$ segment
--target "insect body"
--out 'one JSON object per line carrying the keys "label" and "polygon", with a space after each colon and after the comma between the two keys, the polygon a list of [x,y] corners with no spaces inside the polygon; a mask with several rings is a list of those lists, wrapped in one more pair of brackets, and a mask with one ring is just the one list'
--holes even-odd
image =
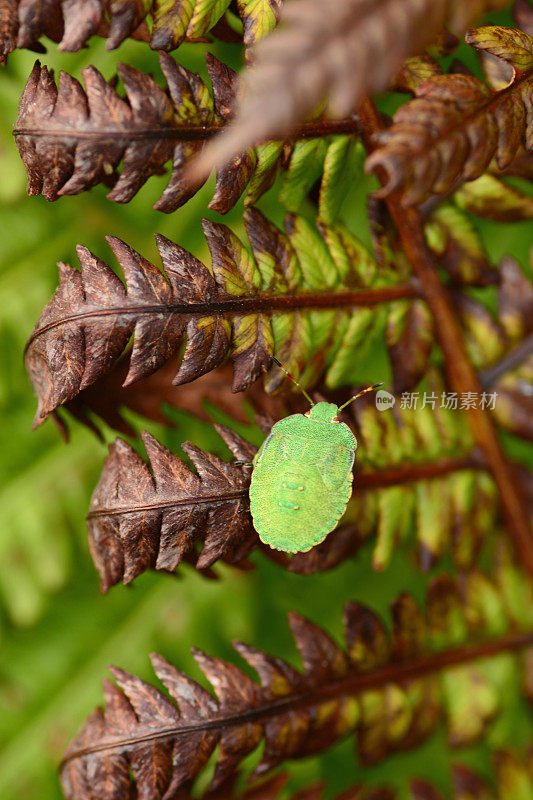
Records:
{"label": "insect body", "polygon": [[[339,408],[334,404],[323,402],[314,405],[306,393],[312,408],[305,414],[294,414],[276,423],[255,457],[250,489],[250,507],[255,527],[261,540],[273,548],[292,553],[305,552],[326,538],[343,514],[352,492],[352,472],[357,444],[355,436],[346,424],[339,422],[338,414],[353,398]],[[377,387],[373,386],[363,390],[362,394]]]}

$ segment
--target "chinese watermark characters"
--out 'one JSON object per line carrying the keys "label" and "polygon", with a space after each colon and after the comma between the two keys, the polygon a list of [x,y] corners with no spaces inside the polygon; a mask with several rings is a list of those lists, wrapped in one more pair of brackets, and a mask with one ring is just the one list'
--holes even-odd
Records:
{"label": "chinese watermark characters", "polygon": [[497,393],[479,392],[481,393],[471,392],[458,393],[456,392],[443,392],[438,395],[434,392],[402,392],[400,399],[400,408],[414,410],[428,408],[434,409],[438,407],[450,410],[466,410],[474,408],[493,410],[496,404]]}

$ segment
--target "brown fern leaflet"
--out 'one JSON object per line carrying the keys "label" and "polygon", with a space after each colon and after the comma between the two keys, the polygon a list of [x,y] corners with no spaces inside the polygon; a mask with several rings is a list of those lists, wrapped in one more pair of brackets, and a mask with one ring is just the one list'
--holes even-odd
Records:
{"label": "brown fern leaflet", "polygon": [[[0,17],[0,54],[4,60],[14,49],[27,47],[45,52],[38,40],[44,35],[59,43],[59,50],[70,52],[80,50],[94,34],[107,38],[107,49],[116,49],[128,36],[148,42],[154,50],[172,50],[184,42],[205,42],[207,32],[227,41],[239,41],[243,38],[227,23],[226,14],[231,0],[214,1],[208,0],[171,0],[163,3],[158,0],[4,0]],[[274,28],[278,20],[282,0],[268,0],[261,4],[240,0],[233,6],[244,26],[244,44],[249,48]],[[151,18],[151,26],[147,26],[147,17]]]}
{"label": "brown fern leaflet", "polygon": [[415,99],[400,108],[395,114],[392,127],[379,133],[375,138],[378,148],[367,160],[367,170],[373,171],[379,168],[387,173],[388,180],[379,192],[382,197],[397,191],[401,192],[401,202],[407,206],[420,204],[432,193],[447,194],[460,182],[481,176],[494,158],[499,170],[507,169],[518,153],[523,141],[527,151],[532,148],[531,136],[532,112],[529,100],[533,85],[533,38],[523,31],[493,26],[470,30],[465,39],[482,53],[489,53],[511,68],[511,81],[498,91],[493,91],[478,78],[468,75],[438,75],[423,81],[415,88]]}
{"label": "brown fern leaflet", "polygon": [[[353,602],[346,605],[344,615],[346,650],[342,651],[323,630],[294,612],[288,616],[305,671],[299,672],[282,661],[243,643],[235,643],[236,650],[260,676],[260,686],[232,664],[194,650],[194,656],[216,693],[217,699],[158,655],[152,655],[153,667],[177,705],[149,684],[115,667],[113,673],[120,688],[105,682],[106,711],[96,710],[67,751],[62,766],[62,785],[69,800],[88,797],[112,785],[115,799],[127,798],[133,783],[140,798],[171,797],[200,773],[217,744],[219,751],[212,787],[220,786],[235,772],[243,758],[265,740],[265,750],[254,775],[261,775],[283,761],[319,752],[347,733],[356,732],[360,759],[367,764],[381,760],[390,752],[418,745],[445,715],[450,742],[455,746],[476,740],[498,708],[497,689],[475,664],[477,659],[533,645],[533,635],[518,632],[525,620],[505,604],[505,583],[517,570],[502,553],[494,582],[476,570],[458,580],[442,575],[429,585],[425,619],[410,594],[401,595],[392,605],[393,632],[390,638],[381,620],[370,610]],[[487,598],[500,604],[512,632],[492,640],[484,637]],[[463,641],[469,636],[469,645],[457,646],[457,618],[463,618]],[[476,691],[491,694],[495,703],[476,706]],[[453,617],[455,644],[451,646],[449,623]],[[463,714],[472,715],[468,727],[461,726]],[[372,710],[378,697],[381,713],[376,716]],[[365,700],[370,691],[375,699],[369,706]],[[404,715],[404,725],[397,725],[398,715]]]}
{"label": "brown fern leaflet", "polygon": [[[333,375],[342,369],[349,353],[374,322],[368,307],[416,295],[415,287],[400,273],[387,269],[381,276],[365,249],[348,231],[321,228],[326,244],[305,220],[288,215],[286,236],[253,208],[244,214],[254,256],[226,226],[204,220],[204,229],[212,257],[211,270],[182,248],[160,235],[157,240],[166,275],[116,237],[107,238],[126,276],[126,288],[112,270],[83,247],[77,248],[82,272],[60,263],[60,286],[41,316],[27,346],[26,364],[40,400],[35,422],[39,425],[51,411],[72,398],[106,372],[118,360],[133,333],[134,339],[126,385],[150,374],[179,354],[183,339],[187,341],[174,384],[185,383],[218,367],[231,354],[234,370],[233,391],[242,391],[271,367],[273,350],[298,373],[312,361],[314,368],[308,382],[328,366]],[[267,378],[269,391],[280,385],[284,373],[274,368]],[[337,344],[325,365],[324,344],[331,341]],[[310,319],[320,320],[321,340],[314,336]],[[336,263],[326,247],[330,237],[335,246]],[[343,244],[350,250],[350,262],[342,255]],[[345,337],[339,338],[337,326]]]}
{"label": "brown fern leaflet", "polygon": [[[249,472],[205,452],[187,442],[182,448],[192,461],[198,473],[191,472],[184,463],[146,432],[142,437],[152,467],[153,478],[145,463],[126,442],[119,440],[112,446],[100,481],[92,499],[88,515],[89,539],[92,555],[102,580],[102,590],[106,591],[120,579],[128,583],[148,567],[171,571],[187,556],[191,556],[195,540],[200,537],[203,541],[202,553],[195,560],[198,569],[205,569],[219,559],[234,563],[240,563],[258,543],[248,510]],[[216,428],[227,443],[236,458],[249,463],[257,450],[228,429],[220,426]]]}
{"label": "brown fern leaflet", "polygon": [[243,78],[243,89],[231,128],[205,152],[197,166],[197,174],[209,171],[213,163],[221,164],[246,148],[266,139],[284,136],[325,100],[332,115],[344,115],[353,110],[365,95],[386,90],[405,58],[422,52],[447,26],[460,34],[486,10],[505,7],[507,0],[395,0],[379,0],[370,4],[365,0],[340,0],[328,5],[327,14],[322,0],[294,0],[283,7],[280,27],[256,47],[254,68]]}
{"label": "brown fern leaflet", "polygon": [[[41,194],[51,202],[61,196],[78,194],[100,183],[110,186],[109,199],[119,203],[128,203],[149,178],[160,173],[167,162],[172,160],[172,172],[167,187],[153,208],[169,214],[190,199],[206,180],[189,180],[185,169],[202,149],[206,141],[223,128],[230,118],[234,97],[236,73],[211,55],[206,54],[212,93],[198,75],[182,67],[170,55],[159,53],[161,68],[167,83],[167,91],[161,89],[152,77],[121,62],[116,68],[127,93],[123,99],[92,65],[82,70],[85,91],[76,79],[62,71],[57,87],[52,72],[36,62],[21,99],[14,134],[19,151],[28,173],[28,194]],[[229,211],[246,190],[246,204],[251,205],[271,186],[282,164],[290,157],[291,142],[278,142],[273,157],[265,163],[259,154],[252,150],[244,152],[218,170],[216,189],[209,208],[223,214]],[[295,134],[296,139],[337,133],[355,133],[358,129],[357,116],[351,115],[346,120],[328,120],[322,117],[303,124]],[[122,160],[123,166],[119,176],[116,169]]]}

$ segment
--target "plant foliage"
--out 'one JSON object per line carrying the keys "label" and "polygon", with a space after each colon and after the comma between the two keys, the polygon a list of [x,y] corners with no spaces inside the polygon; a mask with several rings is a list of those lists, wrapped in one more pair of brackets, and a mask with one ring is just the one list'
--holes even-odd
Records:
{"label": "plant foliage", "polygon": [[[253,647],[237,642],[234,647],[260,677],[260,686],[234,665],[196,650],[193,656],[215,690],[216,698],[157,654],[151,655],[154,669],[176,704],[150,685],[118,668],[112,668],[119,687],[105,682],[106,710],[97,709],[64,755],[62,786],[69,800],[94,797],[128,798],[134,781],[138,796],[153,800],[174,795],[180,787],[189,784],[204,767],[217,744],[219,748],[212,788],[220,786],[235,772],[243,758],[265,741],[264,752],[254,774],[259,776],[285,760],[306,756],[328,747],[338,738],[355,731],[360,760],[367,765],[379,761],[391,752],[420,744],[444,716],[450,743],[456,747],[476,740],[497,711],[499,702],[491,656],[531,644],[531,635],[506,635],[506,631],[528,626],[522,610],[508,606],[507,590],[521,578],[504,554],[495,582],[476,570],[457,582],[443,574],[429,585],[424,618],[412,596],[403,594],[392,605],[393,630],[390,637],[380,618],[358,603],[348,603],[343,610],[346,648],[343,652],[324,630],[294,612],[288,617],[303,663],[303,672]],[[526,579],[524,600],[530,589]]]}
{"label": "plant foliage", "polygon": [[490,54],[512,67],[510,79],[497,82],[496,90],[489,88],[478,78],[468,75],[438,75],[423,81],[415,90],[416,98],[396,111],[392,127],[376,137],[381,146],[367,159],[368,170],[384,169],[389,179],[380,191],[382,197],[398,189],[402,194],[402,203],[409,205],[419,204],[433,193],[447,194],[457,183],[478,178],[495,158],[498,170],[505,170],[517,155],[522,141],[527,151],[533,147],[530,133],[532,124],[530,97],[533,85],[533,38],[523,31],[495,26],[469,30],[465,39],[479,51]]}
{"label": "plant foliage", "polygon": [[[368,537],[375,535],[373,566],[380,571],[387,566],[397,545],[414,532],[418,545],[419,562],[426,571],[450,551],[459,570],[471,567],[490,538],[499,512],[496,488],[479,455],[475,453],[464,414],[428,405],[417,410],[397,408],[385,418],[371,403],[361,403],[354,411],[358,443],[354,493],[338,528],[321,544],[290,559],[263,546],[263,553],[292,571],[303,574],[329,570],[357,551]],[[121,579],[127,584],[146,569],[173,570],[185,559],[203,571],[219,560],[248,567],[247,556],[260,544],[249,514],[248,490],[250,477],[249,464],[257,450],[228,428],[216,427],[240,465],[229,464],[187,443],[182,448],[197,469],[196,475],[177,457],[146,432],[143,437],[152,472],[128,443],[119,439],[112,446],[88,513],[89,541],[104,592]],[[428,396],[439,397],[443,383],[434,375]],[[195,550],[196,541],[203,542],[200,553]],[[516,480],[523,480],[517,469]]]}
{"label": "plant foliage", "polygon": [[[28,172],[28,194],[42,193],[47,200],[80,193],[101,182],[112,187],[108,197],[115,202],[128,203],[151,175],[159,174],[168,161],[172,159],[172,172],[168,185],[153,208],[168,214],[187,202],[205,182],[205,178],[195,181],[187,178],[186,169],[208,140],[227,124],[234,99],[236,73],[208,53],[207,64],[212,87],[212,94],[198,75],[177,64],[173,58],[162,52],[158,56],[168,89],[164,92],[150,76],[125,64],[118,64],[118,72],[127,93],[123,99],[92,65],[82,70],[85,92],[77,80],[62,71],[57,88],[52,72],[36,63],[25,88],[14,133],[20,153]],[[303,197],[308,183],[327,161],[334,181],[347,160],[354,138],[349,136],[330,137],[330,142],[313,138],[313,134],[357,131],[357,119],[354,115],[342,121],[315,120],[303,125],[299,132],[302,141],[271,142],[239,155],[218,171],[215,193],[208,208],[226,214],[245,191],[245,205],[252,205],[273,184],[282,163],[290,167],[284,193]],[[124,164],[120,175],[115,171],[120,161]]]}
{"label": "plant foliage", "polygon": [[[185,41],[205,41],[205,34],[211,31],[225,39],[234,40],[239,38],[224,17],[231,0],[110,0],[7,0],[3,5],[0,21],[0,52],[4,59],[17,47],[35,48],[40,37],[44,35],[59,43],[60,50],[70,52],[80,50],[93,34],[107,37],[107,49],[114,49],[130,36],[149,42],[154,50],[172,50]],[[267,34],[277,24],[282,0],[266,0],[258,3],[253,0],[239,0],[236,9],[244,29],[244,44],[250,46]],[[148,15],[152,24],[150,31],[145,22]]]}
{"label": "plant foliage", "polygon": [[[126,442],[118,440],[111,448],[101,480],[94,494],[89,512],[90,543],[93,557],[102,578],[103,591],[121,579],[128,583],[149,566],[162,570],[173,570],[192,549],[196,538],[201,537],[204,541],[203,551],[197,562],[198,569],[209,567],[217,558],[239,563],[258,542],[248,511],[249,475],[240,467],[229,464],[188,443],[181,446],[198,470],[196,475],[181,461],[146,432],[143,439],[154,474],[154,480],[144,462]],[[256,450],[229,429],[217,428],[238,458],[249,462]]]}
{"label": "plant foliage", "polygon": [[[269,369],[265,385],[268,392],[280,386],[284,374],[270,362],[273,353],[308,387],[324,374],[326,385],[334,387],[347,383],[363,341],[383,333],[392,359],[396,390],[409,391],[426,371],[434,339],[431,316],[401,261],[379,251],[377,262],[345,227],[318,222],[318,231],[303,218],[288,214],[284,233],[270,223],[257,209],[248,209],[244,216],[253,256],[226,226],[204,220],[204,231],[212,256],[211,270],[179,246],[158,235],[157,240],[166,275],[116,237],[107,238],[126,276],[126,289],[111,269],[86,249],[78,246],[82,272],[61,263],[59,289],[41,316],[27,345],[26,364],[40,400],[35,424],[97,380],[118,360],[134,334],[125,386],[154,373],[169,360],[183,354],[173,384],[186,383],[219,366],[231,355],[234,370],[233,391],[243,390]],[[499,324],[483,305],[457,290],[453,295],[472,361],[479,370],[496,364],[532,331],[533,288],[516,263],[506,260],[499,276]],[[469,254],[469,231],[457,227],[458,211],[438,209],[429,224],[435,250],[443,254],[443,264],[462,282],[492,282],[494,273],[486,262]],[[531,379],[527,357],[504,380],[505,404],[498,410],[500,422],[523,435],[532,436],[527,417]],[[371,310],[381,305],[380,314]]]}
{"label": "plant foliage", "polygon": [[[60,264],[60,286],[38,322],[28,344],[26,363],[41,402],[35,421],[41,423],[49,413],[90,384],[111,367],[124,350],[133,332],[134,339],[126,385],[150,374],[180,353],[183,337],[188,339],[174,383],[186,383],[217,367],[231,354],[234,372],[233,391],[245,389],[270,367],[273,352],[298,375],[309,385],[324,371],[329,385],[340,384],[361,342],[382,322],[369,308],[381,302],[414,296],[414,289],[399,271],[395,273],[386,265],[381,271],[360,242],[348,230],[321,225],[320,233],[302,217],[288,215],[284,234],[255,210],[250,208],[244,215],[253,255],[226,226],[205,220],[203,224],[212,259],[211,270],[182,248],[160,235],[157,240],[166,275],[114,236],[107,238],[126,275],[127,289],[109,267],[81,246],[78,250],[82,271]],[[282,371],[274,367],[267,378],[267,389],[273,390],[284,380]],[[420,309],[416,322],[420,332],[428,320]]]}
{"label": "plant foliage", "polygon": [[[421,52],[441,34],[446,25],[459,34],[485,11],[507,5],[506,0],[422,0],[383,0],[370,5],[364,0],[337,0],[326,14],[321,0],[296,0],[284,6],[280,27],[256,48],[254,68],[244,76],[242,92],[231,128],[206,153],[202,166],[223,162],[234,155],[266,138],[285,136],[291,128],[325,101],[332,114],[342,116],[351,111],[366,94],[386,90],[405,58]],[[299,34],[303,28],[305,36]]]}
{"label": "plant foliage", "polygon": [[[529,751],[525,763],[513,750],[501,750],[494,753],[495,794],[492,793],[493,785],[473,770],[460,763],[453,764],[451,769],[453,790],[450,796],[454,800],[461,800],[466,797],[476,800],[497,797],[501,800],[518,795],[522,791],[530,791],[533,787],[533,768]],[[325,797],[323,782],[308,786],[301,791],[287,795],[282,793],[288,779],[287,774],[280,773],[264,781],[256,781],[242,792],[235,790],[235,778],[230,778],[217,789],[209,790],[201,795],[201,800],[279,800],[282,796],[288,800],[321,800]],[[358,784],[348,789],[334,800],[393,800],[399,795],[389,786],[375,786]],[[406,796],[413,800],[441,800],[442,795],[430,781],[415,778],[410,781]],[[194,795],[185,790],[178,795],[185,800],[190,800]]]}
{"label": "plant foliage", "polygon": [[[43,32],[70,51],[89,41],[94,56],[132,36],[165,51],[184,41],[203,41],[224,60],[244,64],[241,79],[212,53],[207,54],[209,80],[199,77],[199,47],[182,48],[187,69],[160,52],[165,87],[151,77],[156,59],[147,50],[135,67],[120,63],[116,82],[109,55],[88,68],[85,55],[49,58],[72,71],[83,62],[83,83],[35,64],[24,91],[14,132],[31,193],[63,201],[50,207],[36,198],[33,219],[15,207],[6,218],[22,240],[51,237],[38,254],[44,269],[18,293],[1,288],[18,350],[28,296],[40,304],[54,257],[61,257],[59,287],[40,317],[26,347],[26,366],[38,397],[37,426],[50,415],[66,435],[65,410],[108,440],[107,424],[129,438],[113,442],[88,512],[89,545],[103,589],[135,580],[135,587],[82,605],[93,590],[84,561],[44,621],[39,656],[20,662],[21,642],[6,629],[6,666],[0,669],[0,735],[21,704],[27,771],[12,744],[0,758],[0,778],[17,797],[48,797],[27,781],[39,773],[34,745],[45,737],[50,760],[60,750],[70,724],[92,700],[93,676],[118,653],[133,674],[114,668],[116,684],[105,683],[106,708],[94,711],[62,760],[61,779],[68,800],[148,800],[320,798],[323,789],[309,780],[325,772],[329,794],[362,800],[530,797],[533,778],[527,747],[533,735],[533,581],[531,446],[533,433],[533,289],[525,253],[532,207],[531,94],[533,15],[525,0],[514,3],[515,29],[504,0],[337,0],[292,0],[282,8],[278,0],[49,0],[0,3],[0,50],[5,55],[18,45],[36,47]],[[385,414],[368,395],[348,411],[358,442],[353,494],[340,524],[321,545],[291,558],[260,544],[249,514],[250,465],[261,437],[249,424],[252,412],[265,435],[275,420],[308,407],[275,364],[276,358],[317,397],[340,405],[370,381],[383,380],[397,396]],[[76,444],[63,476],[55,448],[48,459],[24,441],[10,452],[4,480],[0,551],[8,566],[0,591],[18,599],[6,605],[14,621],[30,624],[37,614],[19,613],[34,575],[44,586],[73,519],[80,520],[93,446]],[[230,213],[230,227],[209,219],[203,225],[210,261],[196,219],[207,168],[220,157],[211,211]],[[277,619],[289,603],[299,611],[289,617],[304,668],[296,669]],[[234,643],[246,663],[242,670],[227,659],[226,640],[250,640],[261,627],[265,651]],[[104,226],[125,280],[93,254]],[[156,649],[153,665],[168,694],[146,683],[139,654]],[[355,598],[344,609],[345,646],[336,645],[335,596]],[[157,178],[171,162],[173,171],[153,213],[143,208],[143,195],[157,196]],[[79,270],[71,266],[72,227],[84,220]],[[144,258],[158,216],[161,268]],[[283,763],[312,757],[285,776],[255,780]],[[195,649],[196,666],[182,653],[185,641],[226,657],[217,659]],[[359,765],[352,767],[341,739],[356,738]],[[3,76],[12,83],[27,54],[17,53]],[[7,251],[10,267],[24,269],[25,247]],[[140,414],[158,425],[153,430],[136,441]],[[220,423],[214,427],[168,407],[169,403]],[[120,207],[87,190],[104,183]],[[36,515],[51,541],[47,549],[34,535]],[[8,427],[27,412],[22,391],[20,411],[7,417]],[[58,663],[50,654],[62,636],[65,650]],[[214,692],[192,680],[198,667]],[[145,46],[124,43],[125,59]],[[486,784],[490,757],[494,759],[495,781]],[[452,767],[451,749],[459,747],[460,766]],[[374,105],[367,93],[389,89]],[[0,199],[14,189],[0,183]]]}

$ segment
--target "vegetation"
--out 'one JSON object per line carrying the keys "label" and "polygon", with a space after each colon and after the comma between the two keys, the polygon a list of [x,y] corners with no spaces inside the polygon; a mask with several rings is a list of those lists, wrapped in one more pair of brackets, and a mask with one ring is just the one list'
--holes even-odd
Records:
{"label": "vegetation", "polygon": [[[1,160],[2,410],[0,731],[0,785],[7,800],[162,798],[384,798],[525,798],[533,796],[532,742],[533,566],[533,285],[531,272],[533,8],[526,0],[417,1],[217,0],[10,1],[0,10]],[[363,385],[383,380],[397,399],[394,407],[379,411],[373,397],[358,400],[345,417],[359,437],[353,495],[338,528],[319,546],[291,557],[260,544],[248,510],[249,461],[276,419],[307,408],[271,358],[278,358],[309,391],[340,404]]]}

